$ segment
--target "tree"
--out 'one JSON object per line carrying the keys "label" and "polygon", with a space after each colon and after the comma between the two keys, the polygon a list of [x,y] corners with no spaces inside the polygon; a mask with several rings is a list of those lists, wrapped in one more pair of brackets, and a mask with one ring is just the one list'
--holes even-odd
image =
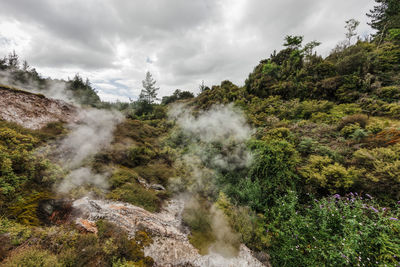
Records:
{"label": "tree", "polygon": [[345,29],[347,30],[346,35],[347,40],[348,38],[348,43],[349,47],[351,45],[351,41],[352,37],[356,36],[357,34],[356,30],[360,23],[360,22],[354,19],[350,19],[345,22],[346,24]]}
{"label": "tree", "polygon": [[25,71],[29,71],[30,66],[29,65],[27,61],[25,60],[24,59],[22,69]]}
{"label": "tree", "polygon": [[211,89],[204,84],[204,80],[202,80],[202,82],[199,86],[200,94],[207,90]]}
{"label": "tree", "polygon": [[155,88],[156,80],[154,80],[150,72],[148,72],[147,71],[145,80],[142,81],[143,88],[141,92],[139,97],[139,101],[143,101],[148,103],[149,104],[155,103],[154,102],[156,99],[157,101],[157,91],[160,89],[156,87]]}
{"label": "tree", "polygon": [[178,89],[177,88],[171,96],[164,96],[162,99],[162,100],[161,104],[165,104],[164,105],[174,102],[178,100],[187,99],[193,98],[194,97],[193,93],[192,93],[188,91],[182,91]]}
{"label": "tree", "polygon": [[315,41],[315,40],[310,42],[305,45],[303,50],[305,53],[305,55],[309,57],[312,56],[314,49],[315,48],[319,46],[320,44],[321,46],[321,42]]}
{"label": "tree", "polygon": [[367,15],[372,21],[368,23],[373,29],[377,30],[376,37],[380,37],[378,42],[382,42],[386,36],[389,30],[393,29],[400,28],[400,0],[375,0],[376,3],[378,3]]}
{"label": "tree", "polygon": [[17,69],[19,68],[20,60],[19,62],[19,57],[16,53],[14,49],[13,53],[10,53],[8,57],[8,64],[9,68],[13,69]]}
{"label": "tree", "polygon": [[285,46],[292,49],[298,49],[300,48],[303,41],[303,36],[296,36],[288,35],[285,37],[285,41],[284,46]]}

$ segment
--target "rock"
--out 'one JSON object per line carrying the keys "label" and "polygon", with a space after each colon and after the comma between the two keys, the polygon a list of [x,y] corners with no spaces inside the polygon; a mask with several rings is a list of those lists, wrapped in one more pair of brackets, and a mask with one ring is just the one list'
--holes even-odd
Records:
{"label": "rock", "polygon": [[79,229],[84,231],[87,232],[93,233],[97,234],[98,230],[95,222],[85,219],[79,218],[76,220],[76,224]]}
{"label": "rock", "polygon": [[151,188],[158,191],[164,191],[166,190],[165,187],[161,186],[163,185],[157,184],[151,184],[150,188]]}
{"label": "rock", "polygon": [[146,188],[149,188],[150,186],[145,179],[144,179],[140,177],[138,177],[137,180],[140,184]]}
{"label": "rock", "polygon": [[76,222],[81,225],[89,229],[84,222],[93,222],[99,219],[104,219],[116,224],[127,231],[132,238],[138,230],[144,230],[150,233],[154,242],[144,249],[145,256],[149,256],[153,258],[155,262],[155,266],[194,266],[198,267],[207,266],[211,267],[230,266],[244,266],[258,267],[267,266],[255,258],[251,250],[244,245],[241,245],[237,256],[230,258],[226,258],[221,255],[215,253],[211,253],[207,255],[200,255],[197,249],[192,246],[188,238],[188,229],[182,225],[182,213],[184,206],[184,201],[175,199],[170,201],[159,213],[152,213],[138,207],[125,203],[100,200],[93,200],[87,197],[74,201],[73,206],[80,214]]}

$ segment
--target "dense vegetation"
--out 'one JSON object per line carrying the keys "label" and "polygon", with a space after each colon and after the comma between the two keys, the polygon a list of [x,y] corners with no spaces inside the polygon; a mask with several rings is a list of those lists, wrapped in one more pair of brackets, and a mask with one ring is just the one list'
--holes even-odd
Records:
{"label": "dense vegetation", "polygon": [[[242,88],[227,80],[211,88],[204,88],[197,98],[188,92],[178,90],[157,104],[155,82],[150,75],[140,100],[129,103],[102,103],[88,81],[84,83],[78,75],[65,83],[81,104],[110,109],[119,109],[127,119],[116,127],[113,141],[108,149],[97,154],[89,163],[97,171],[111,167],[110,190],[106,193],[89,187],[99,196],[131,203],[156,212],[164,200],[175,192],[188,191],[197,199],[196,206],[186,208],[182,218],[191,230],[190,240],[203,253],[207,253],[208,248],[217,238],[213,232],[212,219],[215,208],[222,211],[231,228],[238,234],[240,240],[255,252],[260,259],[269,257],[273,266],[399,266],[400,250],[400,8],[397,0],[377,0],[377,6],[370,12],[371,26],[378,31],[371,39],[363,40],[359,38],[353,45],[350,41],[341,43],[325,59],[314,52],[318,42],[303,44],[302,36],[287,36],[282,50],[261,61],[249,75]],[[67,223],[50,223],[42,220],[37,210],[40,201],[56,197],[50,188],[66,175],[63,169],[44,155],[37,153],[37,149],[62,137],[69,132],[62,124],[54,123],[38,131],[28,130],[14,124],[0,121],[0,257],[9,266],[98,266],[144,266],[152,264],[152,260],[143,256],[143,247],[152,239],[142,231],[131,241],[120,228],[104,221],[98,221],[99,235],[83,234]],[[197,114],[216,105],[232,103],[243,111],[248,123],[256,130],[245,145],[252,156],[251,164],[234,168],[224,168],[213,163],[215,156],[234,150],[239,144],[232,143],[227,147],[218,142],[204,144],[198,164],[214,178],[200,190],[190,191],[194,186],[189,177],[194,173],[181,159],[199,152],[199,141],[195,146],[191,137],[166,117],[176,101],[187,104]],[[31,85],[33,79],[38,89],[43,90],[54,80],[44,79],[26,64],[19,68],[17,55],[12,54],[0,62],[0,69],[8,72],[13,85]],[[145,188],[144,183],[163,185],[168,190],[162,191]]]}

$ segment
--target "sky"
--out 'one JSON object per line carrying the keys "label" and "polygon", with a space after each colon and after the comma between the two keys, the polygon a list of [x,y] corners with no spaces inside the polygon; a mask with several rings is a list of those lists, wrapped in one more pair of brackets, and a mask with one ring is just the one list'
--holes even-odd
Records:
{"label": "sky", "polygon": [[345,21],[352,18],[361,21],[357,31],[360,36],[368,36],[371,32],[366,14],[374,5],[374,0],[158,0],[0,0],[0,56],[5,56],[14,50],[41,74],[45,77],[68,79],[78,73],[85,78],[89,78],[103,101],[127,101],[131,98],[136,99],[142,88],[141,82],[145,77],[145,72],[150,71],[156,80],[160,96],[170,95],[175,89],[187,90],[197,94],[202,81],[208,86],[219,84],[224,80],[229,80],[238,85],[243,85],[246,78],[260,60],[267,58],[275,50],[281,50],[285,35],[303,35],[305,42],[316,40],[323,43],[316,51],[325,57],[336,44],[345,39]]}

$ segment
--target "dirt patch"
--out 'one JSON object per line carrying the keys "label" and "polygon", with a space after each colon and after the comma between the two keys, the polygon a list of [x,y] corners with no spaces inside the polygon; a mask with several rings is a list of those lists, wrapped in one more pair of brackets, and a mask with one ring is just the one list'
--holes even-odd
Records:
{"label": "dirt patch", "polygon": [[76,121],[77,116],[77,107],[60,100],[50,99],[39,94],[35,94],[12,88],[3,86],[0,85],[0,119],[16,123],[26,128],[33,129],[39,129],[51,122],[57,122],[59,121],[68,123]]}

